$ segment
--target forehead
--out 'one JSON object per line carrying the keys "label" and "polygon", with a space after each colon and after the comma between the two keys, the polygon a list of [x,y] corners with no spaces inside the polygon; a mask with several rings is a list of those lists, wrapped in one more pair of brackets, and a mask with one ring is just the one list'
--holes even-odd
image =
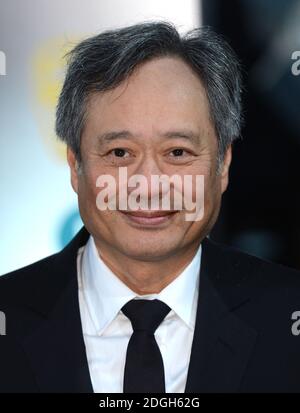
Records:
{"label": "forehead", "polygon": [[161,133],[167,133],[169,129],[206,129],[212,127],[210,119],[208,100],[204,86],[198,75],[182,60],[176,57],[164,57],[154,59],[141,65],[125,80],[112,90],[93,93],[90,97],[87,107],[86,128],[92,129],[96,132],[108,132],[112,129],[117,130],[132,130],[132,133],[136,133],[159,129]]}

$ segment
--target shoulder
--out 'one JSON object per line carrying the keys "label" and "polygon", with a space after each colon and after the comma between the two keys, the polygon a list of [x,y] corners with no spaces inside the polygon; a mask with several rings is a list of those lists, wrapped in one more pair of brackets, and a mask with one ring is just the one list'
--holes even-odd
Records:
{"label": "shoulder", "polygon": [[33,263],[4,274],[0,276],[0,282],[2,285],[7,282],[11,282],[14,280],[18,279],[18,282],[19,281],[25,277],[31,276],[36,273],[40,272],[40,271],[45,269],[55,262],[56,258],[59,253],[56,253],[39,260]]}
{"label": "shoulder", "polygon": [[12,304],[23,303],[37,297],[45,295],[56,294],[76,275],[77,257],[78,251],[80,247],[85,245],[90,235],[84,226],[69,243],[60,251],[22,268],[16,270],[0,276],[0,309],[5,303]]}
{"label": "shoulder", "polygon": [[220,278],[226,278],[229,283],[240,284],[247,280],[249,285],[251,284],[262,288],[267,286],[271,286],[275,289],[279,287],[300,287],[300,271],[293,268],[251,255],[237,248],[214,241],[211,239],[206,238],[203,244],[204,257],[204,261],[213,268],[215,275]]}
{"label": "shoulder", "polygon": [[38,290],[47,280],[55,267],[59,253],[56,253],[31,264],[0,276],[0,308],[6,304],[14,302],[17,303],[23,301],[23,298],[34,290]]}
{"label": "shoulder", "polygon": [[[281,355],[282,349],[290,349],[286,352],[293,354],[298,352],[299,344],[292,332],[293,324],[297,318],[300,318],[300,271],[248,254],[236,248],[209,240],[205,242],[203,250],[204,266],[207,266],[207,270],[217,293],[225,304],[229,311],[257,332],[259,336],[257,343],[261,348],[268,346],[268,350],[264,349],[263,354],[273,360],[285,357]],[[201,277],[200,279],[200,291],[201,289]],[[278,343],[274,347],[273,343]]]}

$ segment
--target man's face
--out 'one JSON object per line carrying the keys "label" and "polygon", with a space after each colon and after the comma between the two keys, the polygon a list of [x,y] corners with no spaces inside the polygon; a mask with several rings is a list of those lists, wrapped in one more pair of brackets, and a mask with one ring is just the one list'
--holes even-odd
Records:
{"label": "man's face", "polygon": [[[108,249],[118,254],[144,261],[160,260],[185,251],[198,244],[209,231],[215,222],[219,212],[221,196],[227,186],[231,149],[227,150],[221,172],[217,173],[217,155],[218,151],[216,134],[209,115],[209,108],[205,90],[201,82],[188,65],[178,58],[164,57],[152,60],[140,66],[129,78],[114,89],[103,93],[97,92],[90,97],[87,107],[87,115],[81,141],[81,172],[76,171],[76,161],[73,153],[68,147],[68,159],[71,170],[72,185],[78,196],[80,213],[85,226],[94,237],[98,248]],[[146,195],[151,199],[151,176],[165,174],[169,176],[180,175],[183,183],[185,175],[204,175],[204,215],[201,220],[187,221],[185,209],[169,215],[169,219],[158,224],[145,224],[136,222],[119,210],[100,211],[95,202],[100,189],[96,184],[99,175],[108,174],[115,177],[118,191],[119,167],[127,167],[127,176],[141,174],[147,179],[149,190]],[[197,190],[194,179],[193,193]],[[134,189],[128,187],[128,194]]]}

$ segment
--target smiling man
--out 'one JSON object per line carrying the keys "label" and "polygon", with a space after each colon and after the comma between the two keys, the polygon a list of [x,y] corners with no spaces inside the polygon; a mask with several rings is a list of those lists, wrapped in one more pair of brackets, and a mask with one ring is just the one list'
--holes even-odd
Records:
{"label": "smiling man", "polygon": [[[69,55],[69,65],[57,108],[56,134],[67,144],[67,158],[70,169],[72,186],[78,197],[79,210],[85,226],[62,251],[27,267],[0,277],[0,308],[6,315],[7,333],[0,341],[0,390],[34,392],[162,392],[205,392],[300,391],[298,340],[292,333],[292,315],[300,306],[298,272],[259,259],[213,242],[208,236],[219,214],[222,195],[227,188],[233,141],[239,136],[241,117],[239,64],[233,51],[225,41],[208,29],[196,29],[181,37],[171,24],[162,22],[141,24],[103,33],[79,43]],[[172,195],[169,208],[119,208],[99,208],[100,177],[109,176],[116,182],[114,195],[119,201],[122,188],[118,179],[121,168],[126,168],[128,179],[138,174],[148,183],[138,194],[139,200],[163,199],[163,187],[149,185],[153,176],[177,177],[184,183],[186,177],[203,177],[202,219],[187,220],[187,207],[178,208]],[[188,192],[195,199],[200,186],[195,178],[191,186],[182,185],[182,198]],[[130,197],[135,190],[125,183]]]}

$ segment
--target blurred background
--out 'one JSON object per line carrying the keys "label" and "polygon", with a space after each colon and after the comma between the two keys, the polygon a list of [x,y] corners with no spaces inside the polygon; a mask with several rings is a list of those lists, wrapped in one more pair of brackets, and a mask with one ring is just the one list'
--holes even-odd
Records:
{"label": "blurred background", "polygon": [[300,50],[300,0],[233,0],[224,2],[220,0],[202,0],[202,16],[203,22],[225,36],[237,53],[243,66],[245,90],[243,99],[245,123],[242,133],[242,138],[234,147],[229,187],[223,198],[222,211],[216,226],[212,234],[212,238],[231,244],[255,255],[283,264],[300,269],[300,162],[300,69],[297,76],[292,68],[295,62],[292,58],[293,53]]}
{"label": "blurred background", "polygon": [[244,85],[244,125],[241,140],[235,144],[230,186],[224,196],[222,210],[216,226],[211,235],[212,239],[236,246],[255,255],[300,269],[300,195],[298,191],[300,143],[300,75],[292,74],[293,52],[300,51],[300,0],[233,0],[229,1],[213,0],[84,0],[0,0],[0,181],[1,201],[0,274],[19,268],[60,250],[74,235],[82,225],[78,212],[77,201],[69,182],[69,173],[65,158],[65,147],[57,141],[54,132],[55,107],[64,76],[64,54],[83,38],[101,31],[152,19],[166,19],[175,23],[181,32],[203,25],[209,25],[225,36],[239,55],[243,67]]}

